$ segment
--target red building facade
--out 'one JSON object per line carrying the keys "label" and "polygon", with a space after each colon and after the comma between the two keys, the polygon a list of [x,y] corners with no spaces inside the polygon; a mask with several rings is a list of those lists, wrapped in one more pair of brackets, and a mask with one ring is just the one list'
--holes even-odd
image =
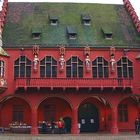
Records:
{"label": "red building facade", "polygon": [[[11,123],[20,122],[27,124],[31,130],[31,134],[38,134],[39,132],[38,128],[39,122],[45,121],[49,122],[53,118],[56,122],[61,118],[63,118],[67,126],[67,131],[76,134],[84,132],[92,132],[107,131],[113,134],[116,134],[121,131],[130,131],[134,130],[134,122],[136,117],[140,117],[140,98],[139,83],[140,79],[139,72],[139,65],[140,61],[139,54],[140,48],[139,50],[140,41],[135,42],[125,46],[117,45],[104,45],[100,47],[97,45],[78,45],[78,47],[73,47],[73,45],[56,45],[52,46],[46,45],[43,48],[41,43],[27,44],[14,45],[9,43],[7,46],[5,38],[8,38],[8,30],[6,25],[8,21],[9,16],[6,12],[11,8],[9,3],[5,0],[3,4],[3,8],[1,12],[1,43],[4,37],[3,45],[1,45],[0,56],[0,72],[1,76],[0,95],[0,127],[9,128]],[[76,34],[72,29],[67,28],[68,35],[74,40]],[[105,36],[107,36],[107,41],[112,40],[112,33],[104,31]],[[139,38],[139,21],[137,17],[136,27],[137,38]],[[35,31],[31,33],[35,38],[39,38],[41,32]],[[124,1],[127,13],[131,12],[131,4],[128,8],[127,6],[128,1]],[[86,23],[89,24],[90,18],[86,17]],[[56,25],[57,18],[51,18]],[[80,124],[80,129],[78,128],[78,124]],[[6,13],[8,17],[6,18]]]}

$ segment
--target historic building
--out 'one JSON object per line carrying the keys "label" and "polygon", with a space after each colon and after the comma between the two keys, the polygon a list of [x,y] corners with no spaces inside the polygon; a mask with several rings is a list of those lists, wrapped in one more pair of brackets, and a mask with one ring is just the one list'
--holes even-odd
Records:
{"label": "historic building", "polygon": [[140,22],[129,0],[124,0],[124,5],[90,4],[82,3],[28,3],[8,2],[8,0],[4,0],[0,16],[0,127],[10,131],[14,126],[28,128],[32,134],[39,134],[39,123],[43,121],[50,122],[51,120],[58,121],[61,117],[65,121],[65,125],[67,132],[74,134],[85,132],[99,132],[101,131],[116,134],[121,131],[130,131],[134,130],[134,122],[136,117],[140,117],[140,28]]}

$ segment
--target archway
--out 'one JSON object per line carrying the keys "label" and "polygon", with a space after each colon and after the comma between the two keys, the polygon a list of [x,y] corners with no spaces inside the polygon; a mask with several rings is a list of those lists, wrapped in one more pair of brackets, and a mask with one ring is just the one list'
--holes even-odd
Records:
{"label": "archway", "polygon": [[22,126],[22,124],[27,125],[31,125],[31,108],[27,101],[24,99],[19,97],[13,96],[9,96],[0,101],[1,109],[1,113],[0,111],[1,115],[0,114],[1,118],[1,122],[0,122],[2,127],[7,128],[8,128],[10,124],[16,123],[18,126],[19,122]]}
{"label": "archway", "polygon": [[90,103],[86,103],[84,104],[79,107],[78,114],[78,122],[80,122],[81,126],[80,125],[81,129],[80,127],[80,132],[94,132],[98,131],[99,127],[99,117],[98,110],[95,105],[94,105]]}
{"label": "archway", "polygon": [[[51,125],[52,120],[54,121],[57,126],[57,123],[59,120],[60,119],[68,117],[68,118],[72,118],[72,109],[70,103],[63,98],[55,97],[49,97],[45,99],[40,103],[40,104],[38,108],[38,121],[41,123],[43,121],[47,122],[47,124]],[[49,132],[46,133],[51,133],[50,131],[52,131],[48,129],[47,131]],[[57,131],[56,132],[57,134]]]}
{"label": "archway", "polygon": [[125,98],[121,99],[120,103],[118,105],[118,125],[119,131],[129,131],[134,130],[135,119],[138,117],[140,117],[140,96],[134,95],[130,95],[132,96],[123,97]]}
{"label": "archway", "polygon": [[109,131],[111,127],[111,119],[109,118],[111,111],[111,107],[107,100],[106,101],[103,97],[97,96],[93,96],[84,99],[79,106],[78,111],[78,122],[80,125],[80,132],[90,132],[105,131]]}

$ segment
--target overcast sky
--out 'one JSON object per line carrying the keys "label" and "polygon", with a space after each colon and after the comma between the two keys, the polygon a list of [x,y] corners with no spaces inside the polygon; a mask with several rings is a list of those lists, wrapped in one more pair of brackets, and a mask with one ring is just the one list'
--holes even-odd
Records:
{"label": "overcast sky", "polygon": [[[88,3],[101,3],[116,4],[123,4],[123,0],[7,0],[10,2],[75,2],[79,3],[77,2]],[[130,0],[130,1],[135,9],[135,12],[136,10],[138,17],[139,15],[139,20],[140,18],[140,3],[139,5],[140,1],[140,0]],[[4,1],[2,0],[0,0],[0,1]]]}

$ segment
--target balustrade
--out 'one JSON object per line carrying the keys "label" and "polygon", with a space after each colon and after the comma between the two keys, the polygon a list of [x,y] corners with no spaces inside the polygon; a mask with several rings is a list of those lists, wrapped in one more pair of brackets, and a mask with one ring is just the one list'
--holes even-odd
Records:
{"label": "balustrade", "polygon": [[128,87],[130,88],[132,87],[132,83],[130,79],[126,79],[110,78],[102,79],[84,78],[16,78],[16,88],[23,87],[43,87],[60,88],[74,88],[78,87],[81,88],[112,88],[120,87],[124,88]]}

